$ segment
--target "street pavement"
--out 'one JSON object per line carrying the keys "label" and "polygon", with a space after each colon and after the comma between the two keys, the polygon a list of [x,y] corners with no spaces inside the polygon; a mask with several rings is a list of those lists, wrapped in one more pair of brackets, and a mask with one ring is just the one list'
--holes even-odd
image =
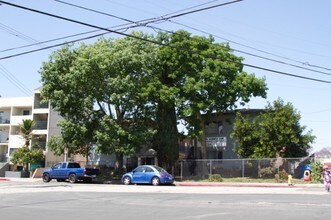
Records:
{"label": "street pavement", "polygon": [[209,182],[177,182],[172,186],[167,185],[158,187],[141,185],[132,185],[128,186],[116,183],[116,184],[109,183],[105,184],[96,183],[88,184],[80,183],[72,184],[65,182],[61,182],[59,183],[54,180],[49,183],[43,183],[41,179],[25,178],[0,178],[0,194],[15,193],[34,192],[59,191],[66,192],[66,191],[75,192],[80,192],[84,191],[89,192],[138,192],[167,193],[206,194],[304,194],[323,195],[327,195],[330,193],[325,192],[323,184],[297,184],[293,186],[289,186],[285,183],[228,183],[219,182],[221,183]]}
{"label": "street pavement", "polygon": [[125,185],[117,183],[79,183],[71,184],[67,182],[58,182],[54,180],[45,184],[41,179],[23,178],[0,178],[0,201],[1,219],[20,219],[23,215],[25,220],[34,220],[43,216],[50,220],[66,219],[69,215],[71,220],[92,219],[104,220],[115,219],[184,219],[218,219],[231,220],[235,219],[256,220],[274,220],[285,219],[316,220],[329,218],[331,214],[330,194],[325,191],[322,184],[297,184],[291,187],[284,183],[273,184],[269,183],[224,183],[196,182],[175,182],[173,186],[165,185],[158,186],[146,185]]}

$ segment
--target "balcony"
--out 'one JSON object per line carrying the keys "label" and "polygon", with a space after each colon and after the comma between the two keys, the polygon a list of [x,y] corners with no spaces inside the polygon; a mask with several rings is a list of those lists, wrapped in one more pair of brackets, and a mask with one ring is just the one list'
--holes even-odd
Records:
{"label": "balcony", "polygon": [[10,118],[8,117],[9,118],[5,117],[1,117],[0,120],[0,124],[10,124]]}
{"label": "balcony", "polygon": [[42,141],[38,140],[39,141],[33,141],[33,144],[31,145],[38,145],[42,150],[46,150],[46,141]]}
{"label": "balcony", "polygon": [[49,108],[49,102],[41,102],[37,100],[34,102],[34,108],[37,109],[41,109],[39,108],[45,109]]}
{"label": "balcony", "polygon": [[[2,163],[7,162],[7,158],[8,159],[6,154],[0,154],[0,163]],[[1,165],[0,167],[1,169]]]}
{"label": "balcony", "polygon": [[34,128],[36,130],[47,130],[47,121],[36,121]]}
{"label": "balcony", "polygon": [[4,143],[8,143],[9,142],[9,138],[7,137],[0,137],[0,144]]}

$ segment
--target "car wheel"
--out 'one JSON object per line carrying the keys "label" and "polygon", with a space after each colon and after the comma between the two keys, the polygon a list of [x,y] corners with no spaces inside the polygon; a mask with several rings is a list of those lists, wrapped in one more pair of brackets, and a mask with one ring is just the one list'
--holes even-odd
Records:
{"label": "car wheel", "polygon": [[151,181],[152,185],[156,186],[160,184],[160,179],[157,177],[153,177]]}
{"label": "car wheel", "polygon": [[46,183],[51,181],[50,175],[47,173],[43,174],[43,178],[42,176],[43,182],[45,182]]}
{"label": "car wheel", "polygon": [[68,179],[69,179],[70,184],[71,183],[75,183],[77,180],[76,175],[74,174],[70,174]]}
{"label": "car wheel", "polygon": [[124,177],[123,182],[125,185],[130,185],[131,183],[131,178],[129,176],[125,176],[127,177]]}

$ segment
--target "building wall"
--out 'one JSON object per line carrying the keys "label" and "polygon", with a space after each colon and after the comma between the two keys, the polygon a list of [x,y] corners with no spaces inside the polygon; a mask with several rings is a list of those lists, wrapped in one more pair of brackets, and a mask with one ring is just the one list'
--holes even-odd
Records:
{"label": "building wall", "polygon": [[14,152],[14,150],[24,145],[24,140],[19,134],[19,123],[21,123],[23,119],[32,119],[32,109],[33,97],[21,97],[17,98],[0,98],[0,162],[9,162],[10,153]]}
{"label": "building wall", "polygon": [[[234,150],[235,146],[235,142],[230,136],[233,130],[233,125],[235,121],[236,113],[240,111],[243,116],[248,116],[253,118],[264,111],[260,109],[242,109],[240,110],[223,112],[224,113],[215,113],[210,117],[205,119],[205,128],[207,151],[207,159],[237,159],[238,157]],[[197,140],[196,146],[194,158],[198,159],[201,158],[201,143]],[[187,149],[183,149],[186,153],[186,159],[191,159],[187,152],[191,151]],[[191,144],[186,146],[186,148],[195,147]],[[219,143],[216,142],[219,140]],[[180,147],[183,148],[183,146]]]}
{"label": "building wall", "polygon": [[10,154],[24,145],[24,140],[20,133],[19,125],[21,124],[23,119],[29,119],[34,120],[36,124],[32,134],[31,145],[38,144],[45,150],[46,161],[62,161],[64,156],[58,157],[53,155],[53,153],[48,151],[46,147],[46,143],[51,136],[60,135],[60,127],[57,125],[60,117],[55,111],[51,109],[48,103],[43,103],[39,88],[37,89],[31,97],[5,98],[0,98],[0,162],[10,162]]}

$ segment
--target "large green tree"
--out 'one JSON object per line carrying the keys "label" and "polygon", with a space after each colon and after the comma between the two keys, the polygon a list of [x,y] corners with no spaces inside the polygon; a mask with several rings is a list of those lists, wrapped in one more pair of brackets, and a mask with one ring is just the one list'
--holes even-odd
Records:
{"label": "large green tree", "polygon": [[251,97],[256,96],[265,97],[267,88],[264,79],[255,78],[254,74],[249,74],[243,71],[242,58],[235,56],[232,52],[228,44],[224,44],[216,43],[212,37],[191,36],[191,34],[185,31],[178,31],[174,33],[160,33],[157,37],[158,42],[168,45],[159,47],[159,66],[158,73],[159,79],[156,83],[158,101],[158,109],[159,115],[162,115],[163,120],[158,120],[163,123],[167,123],[168,126],[160,125],[159,128],[173,132],[171,135],[164,132],[160,132],[165,138],[172,138],[172,141],[160,138],[165,144],[159,146],[159,150],[167,143],[178,149],[178,145],[174,146],[179,137],[174,135],[177,130],[174,129],[177,120],[183,120],[189,133],[189,136],[197,138],[200,140],[202,147],[202,158],[206,158],[207,151],[205,137],[205,119],[209,117],[212,113],[224,111],[245,103],[249,101]]}
{"label": "large green tree", "polygon": [[[62,137],[69,144],[84,152],[88,143],[93,143],[97,144],[99,151],[103,153],[116,154],[118,168],[121,169],[123,162],[123,155],[132,155],[150,138],[153,131],[146,121],[150,121],[151,105],[148,105],[141,94],[141,89],[150,79],[148,70],[153,64],[155,51],[151,44],[130,38],[123,38],[115,40],[100,39],[96,43],[89,45],[82,44],[77,47],[67,46],[52,54],[48,62],[44,63],[40,72],[43,85],[42,92],[44,98],[50,101],[51,105],[59,112],[66,122],[60,124],[62,129]],[[133,33],[142,38],[148,37],[141,33]]]}
{"label": "large green tree", "polygon": [[146,41],[128,37],[115,40],[108,40],[102,39],[91,45],[81,45],[76,48],[68,46],[54,53],[48,62],[44,63],[41,72],[43,87],[42,93],[45,98],[51,101],[51,105],[67,120],[75,124],[84,124],[89,123],[92,117],[97,122],[97,126],[90,126],[92,137],[90,141],[97,144],[102,153],[115,153],[120,165],[123,155],[129,155],[137,151],[143,142],[147,143],[155,128],[156,134],[153,140],[154,146],[161,163],[172,165],[178,156],[178,135],[177,124],[179,120],[185,121],[189,136],[199,138],[202,144],[202,157],[206,159],[206,148],[204,130],[204,115],[229,109],[249,101],[252,96],[266,96],[265,81],[243,71],[242,58],[235,56],[228,45],[215,43],[213,38],[194,36],[184,31],[178,31],[174,33],[160,33],[156,36],[134,33],[137,37],[146,39]]}
{"label": "large green tree", "polygon": [[285,104],[283,100],[279,99],[270,104],[270,102],[263,113],[253,118],[245,117],[238,113],[234,125],[234,129],[231,135],[236,141],[236,146],[235,151],[241,158],[274,158],[279,156],[284,157],[301,157],[306,156],[315,138],[310,130],[305,133],[306,126],[300,126],[300,113],[295,109],[291,103],[287,103]]}

